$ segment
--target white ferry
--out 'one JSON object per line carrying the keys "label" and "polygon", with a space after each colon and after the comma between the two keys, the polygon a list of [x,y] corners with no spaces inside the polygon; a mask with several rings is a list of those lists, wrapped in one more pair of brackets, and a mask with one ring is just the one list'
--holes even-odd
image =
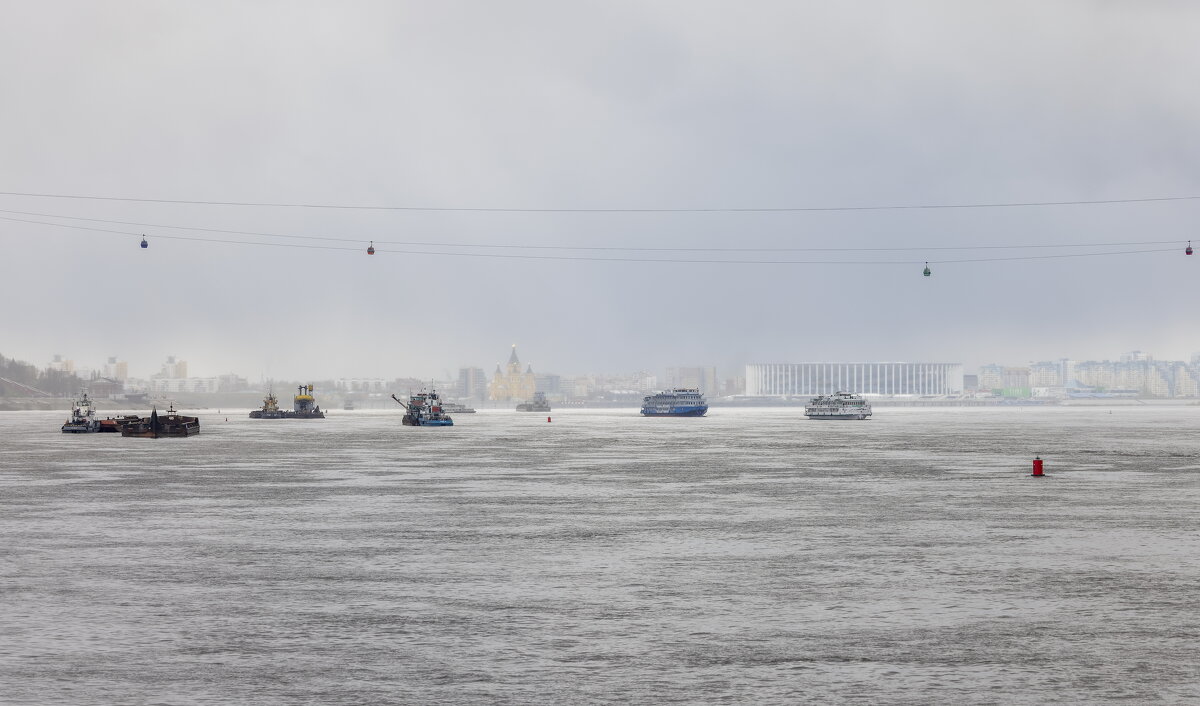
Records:
{"label": "white ferry", "polygon": [[811,399],[805,409],[804,415],[812,419],[823,419],[842,420],[846,419],[863,420],[871,417],[872,411],[869,403],[860,395],[839,391],[834,394],[815,397]]}
{"label": "white ferry", "polygon": [[704,416],[708,409],[707,403],[700,391],[694,388],[677,388],[669,391],[664,391],[644,397],[641,415],[648,416],[695,417]]}

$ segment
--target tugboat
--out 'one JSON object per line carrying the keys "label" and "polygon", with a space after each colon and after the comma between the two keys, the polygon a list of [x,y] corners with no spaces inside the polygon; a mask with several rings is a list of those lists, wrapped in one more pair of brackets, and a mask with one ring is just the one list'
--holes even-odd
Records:
{"label": "tugboat", "polygon": [[531,412],[550,412],[551,408],[543,392],[535,392],[533,398],[526,402],[521,403],[516,406],[516,411]]}
{"label": "tugboat", "polygon": [[198,417],[178,415],[172,404],[164,417],[158,417],[156,408],[152,408],[150,417],[141,419],[135,422],[124,425],[121,429],[122,437],[152,438],[173,437],[187,437],[197,435],[201,432]]}
{"label": "tugboat", "polygon": [[832,395],[825,395],[812,398],[805,410],[804,414],[811,419],[853,420],[863,420],[869,418],[872,413],[870,404],[860,395],[839,391]]}
{"label": "tugboat", "polygon": [[640,413],[645,416],[697,417],[705,415],[708,409],[706,401],[697,388],[676,388],[669,391],[664,391],[644,397]]}
{"label": "tugboat", "polygon": [[393,394],[392,399],[405,408],[406,413],[402,419],[403,425],[412,426],[453,426],[453,420],[442,408],[439,394],[434,390],[428,393],[422,392],[411,395],[407,405]]}
{"label": "tugboat", "polygon": [[62,433],[92,433],[100,431],[100,422],[95,419],[95,409],[85,389],[79,399],[75,401],[70,419],[65,422],[61,429]]}
{"label": "tugboat", "polygon": [[312,397],[313,386],[310,384],[306,386],[302,385],[298,386],[298,393],[294,398],[294,410],[290,412],[286,411],[282,412],[284,418],[304,419],[321,418],[325,418],[324,414],[316,404],[313,396]]}
{"label": "tugboat", "polygon": [[278,401],[273,391],[269,391],[267,396],[263,399],[263,407],[259,410],[254,410],[249,413],[249,417],[255,419],[277,419],[284,418],[284,412],[278,408]]}

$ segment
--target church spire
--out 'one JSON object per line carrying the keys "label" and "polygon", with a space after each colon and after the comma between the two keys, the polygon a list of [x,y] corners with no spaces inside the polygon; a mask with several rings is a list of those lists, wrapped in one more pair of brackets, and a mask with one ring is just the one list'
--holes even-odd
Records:
{"label": "church spire", "polygon": [[510,365],[515,364],[519,364],[519,360],[516,351],[516,344],[512,344],[512,349],[508,363]]}

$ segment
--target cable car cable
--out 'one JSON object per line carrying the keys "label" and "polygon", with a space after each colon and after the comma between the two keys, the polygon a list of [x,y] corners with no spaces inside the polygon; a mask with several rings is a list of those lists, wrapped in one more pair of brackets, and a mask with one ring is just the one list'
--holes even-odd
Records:
{"label": "cable car cable", "polygon": [[[779,264],[826,265],[910,265],[922,262],[905,260],[877,261],[850,260],[846,261],[814,260],[737,260],[615,257],[482,253],[406,250],[387,250],[375,249],[378,253],[504,259],[611,262],[624,262],[676,264],[772,265]],[[940,264],[1057,259],[1164,252],[1177,252],[1176,248],[1094,252],[944,260],[929,260],[926,264]],[[333,250],[361,252],[360,248],[322,245],[311,245],[204,238],[159,234],[155,238],[207,243],[246,245],[287,248]],[[137,232],[43,222],[5,217],[0,217],[1,220],[77,230],[126,235],[143,235]]]}
{"label": "cable car cable", "polygon": [[[847,247],[839,248],[817,247],[746,247],[742,248],[724,247],[646,247],[494,244],[456,243],[421,241],[396,241],[380,240],[381,244],[430,247],[462,247],[466,248],[595,251],[678,252],[880,252],[1015,249],[1044,249],[1090,247],[1121,247],[1125,246],[1178,244],[1179,240],[1015,245],[917,246],[887,247]],[[264,232],[195,227],[91,218],[0,209],[0,213],[28,215],[69,220],[227,234],[263,237],[340,242],[361,242],[361,238],[343,238],[323,236],[309,236]],[[0,219],[35,223],[39,222],[0,217]]]}

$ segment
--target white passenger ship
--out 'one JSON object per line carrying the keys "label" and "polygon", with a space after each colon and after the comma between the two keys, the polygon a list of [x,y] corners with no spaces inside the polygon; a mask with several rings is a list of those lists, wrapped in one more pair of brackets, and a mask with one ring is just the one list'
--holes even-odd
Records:
{"label": "white passenger ship", "polygon": [[869,403],[860,395],[839,391],[834,394],[815,397],[811,399],[805,409],[804,415],[812,419],[829,419],[840,420],[844,419],[863,420],[871,416],[872,411]]}

